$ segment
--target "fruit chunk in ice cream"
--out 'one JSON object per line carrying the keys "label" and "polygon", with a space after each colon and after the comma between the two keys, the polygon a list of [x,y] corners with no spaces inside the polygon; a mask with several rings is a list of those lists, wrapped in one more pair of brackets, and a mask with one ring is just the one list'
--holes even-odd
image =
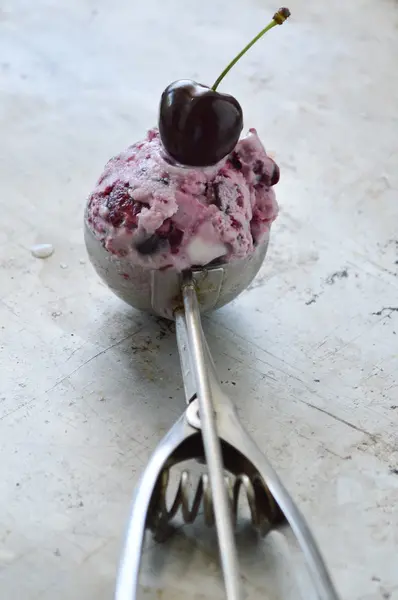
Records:
{"label": "fruit chunk in ice cream", "polygon": [[85,217],[87,226],[110,254],[127,259],[131,264],[154,269],[174,268],[179,271],[193,267],[242,259],[252,253],[255,246],[261,242],[277,215],[277,205],[272,187],[279,181],[279,167],[267,154],[255,130],[251,129],[246,137],[240,140],[232,153],[214,166],[195,168],[175,164],[166,156],[157,128],[149,131],[146,138],[110,160],[88,200]]}

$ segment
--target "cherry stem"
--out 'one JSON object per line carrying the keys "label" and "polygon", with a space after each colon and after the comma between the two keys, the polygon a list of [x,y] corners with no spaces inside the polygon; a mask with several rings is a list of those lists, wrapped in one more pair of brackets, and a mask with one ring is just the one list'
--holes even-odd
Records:
{"label": "cherry stem", "polygon": [[261,37],[271,29],[277,25],[281,25],[290,15],[290,11],[285,8],[281,8],[274,16],[272,21],[249,42],[243,49],[228,65],[220,75],[215,82],[212,87],[213,90],[216,91],[220,83],[228,73],[233,67],[241,58]]}

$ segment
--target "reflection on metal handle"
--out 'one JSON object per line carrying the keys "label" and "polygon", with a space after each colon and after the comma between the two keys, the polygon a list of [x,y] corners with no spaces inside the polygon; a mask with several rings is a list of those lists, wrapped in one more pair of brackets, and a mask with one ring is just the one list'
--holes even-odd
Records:
{"label": "reflection on metal handle", "polygon": [[180,361],[181,372],[182,372],[186,403],[189,404],[196,396],[197,391],[196,388],[196,384],[192,364],[191,354],[189,348],[189,344],[184,311],[182,308],[176,310],[174,314],[176,326],[176,333],[177,343]]}
{"label": "reflection on metal handle", "polygon": [[224,482],[223,466],[220,442],[218,437],[211,390],[206,364],[202,330],[198,305],[195,289],[192,280],[183,283],[183,296],[186,318],[186,322],[198,397],[203,442],[212,491],[219,548],[226,592],[228,600],[240,600],[240,589],[239,566],[230,511],[229,510],[228,497]]}

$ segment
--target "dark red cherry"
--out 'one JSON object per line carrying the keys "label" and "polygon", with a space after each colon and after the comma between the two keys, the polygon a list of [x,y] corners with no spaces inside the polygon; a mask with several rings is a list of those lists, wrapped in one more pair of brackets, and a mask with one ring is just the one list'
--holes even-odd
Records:
{"label": "dark red cherry", "polygon": [[169,85],[162,94],[160,105],[159,124],[160,135],[164,148],[172,159],[184,165],[201,167],[215,164],[232,152],[236,145],[243,127],[243,118],[241,106],[235,98],[229,95],[218,93],[217,88],[226,75],[248,50],[268,31],[277,25],[281,25],[290,15],[290,11],[286,8],[281,8],[275,14],[271,22],[258,34],[244,48],[228,65],[217,79],[211,88],[191,80],[179,80]]}
{"label": "dark red cherry", "polygon": [[233,151],[243,128],[243,118],[242,109],[238,101],[233,97],[227,94],[222,94],[208,87],[191,80],[179,80],[169,85],[162,94],[160,106],[159,123],[159,131],[163,145],[169,155],[180,164],[201,167],[215,164]]}

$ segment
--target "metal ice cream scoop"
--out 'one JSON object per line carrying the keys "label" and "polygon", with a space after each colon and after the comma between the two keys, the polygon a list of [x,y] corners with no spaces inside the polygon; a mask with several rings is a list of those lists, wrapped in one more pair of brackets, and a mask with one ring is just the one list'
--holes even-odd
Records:
{"label": "metal ice cream scoop", "polygon": [[[119,257],[107,251],[102,244],[93,234],[90,228],[85,226],[85,242],[90,259],[99,276],[118,297],[137,309],[156,314],[165,318],[174,319],[174,314],[176,298],[181,297],[181,289],[182,275],[171,269],[162,271],[146,269],[140,266],[132,265],[128,257]],[[265,236],[261,245],[257,246],[253,254],[241,261],[191,271],[195,282],[200,311],[205,312],[219,308],[236,298],[241,292],[245,290],[257,274],[264,260],[268,248],[269,236]]]}
{"label": "metal ice cream scoop", "polygon": [[[207,524],[216,526],[220,557],[227,600],[241,599],[239,568],[233,526],[237,516],[239,495],[242,490],[247,497],[253,526],[264,535],[273,530],[281,531],[286,536],[294,564],[299,571],[297,597],[307,600],[339,600],[312,534],[298,509],[264,454],[240,423],[235,407],[220,386],[212,358],[202,330],[200,312],[220,307],[235,298],[257,274],[267,251],[268,237],[251,257],[241,262],[192,271],[183,275],[168,271],[146,271],[141,268],[128,265],[125,259],[113,259],[87,229],[86,242],[90,257],[98,273],[116,294],[135,307],[175,320],[177,337],[187,408],[156,448],[135,490],[130,520],[116,586],[115,600],[132,600],[137,598],[141,558],[146,529],[150,529],[158,539],[164,538],[173,517],[180,511],[185,522],[191,523],[201,511]],[[167,505],[166,494],[171,468],[188,459],[206,460],[208,472],[201,479],[191,504],[189,500],[188,473],[182,473],[178,490],[171,507]]]}

